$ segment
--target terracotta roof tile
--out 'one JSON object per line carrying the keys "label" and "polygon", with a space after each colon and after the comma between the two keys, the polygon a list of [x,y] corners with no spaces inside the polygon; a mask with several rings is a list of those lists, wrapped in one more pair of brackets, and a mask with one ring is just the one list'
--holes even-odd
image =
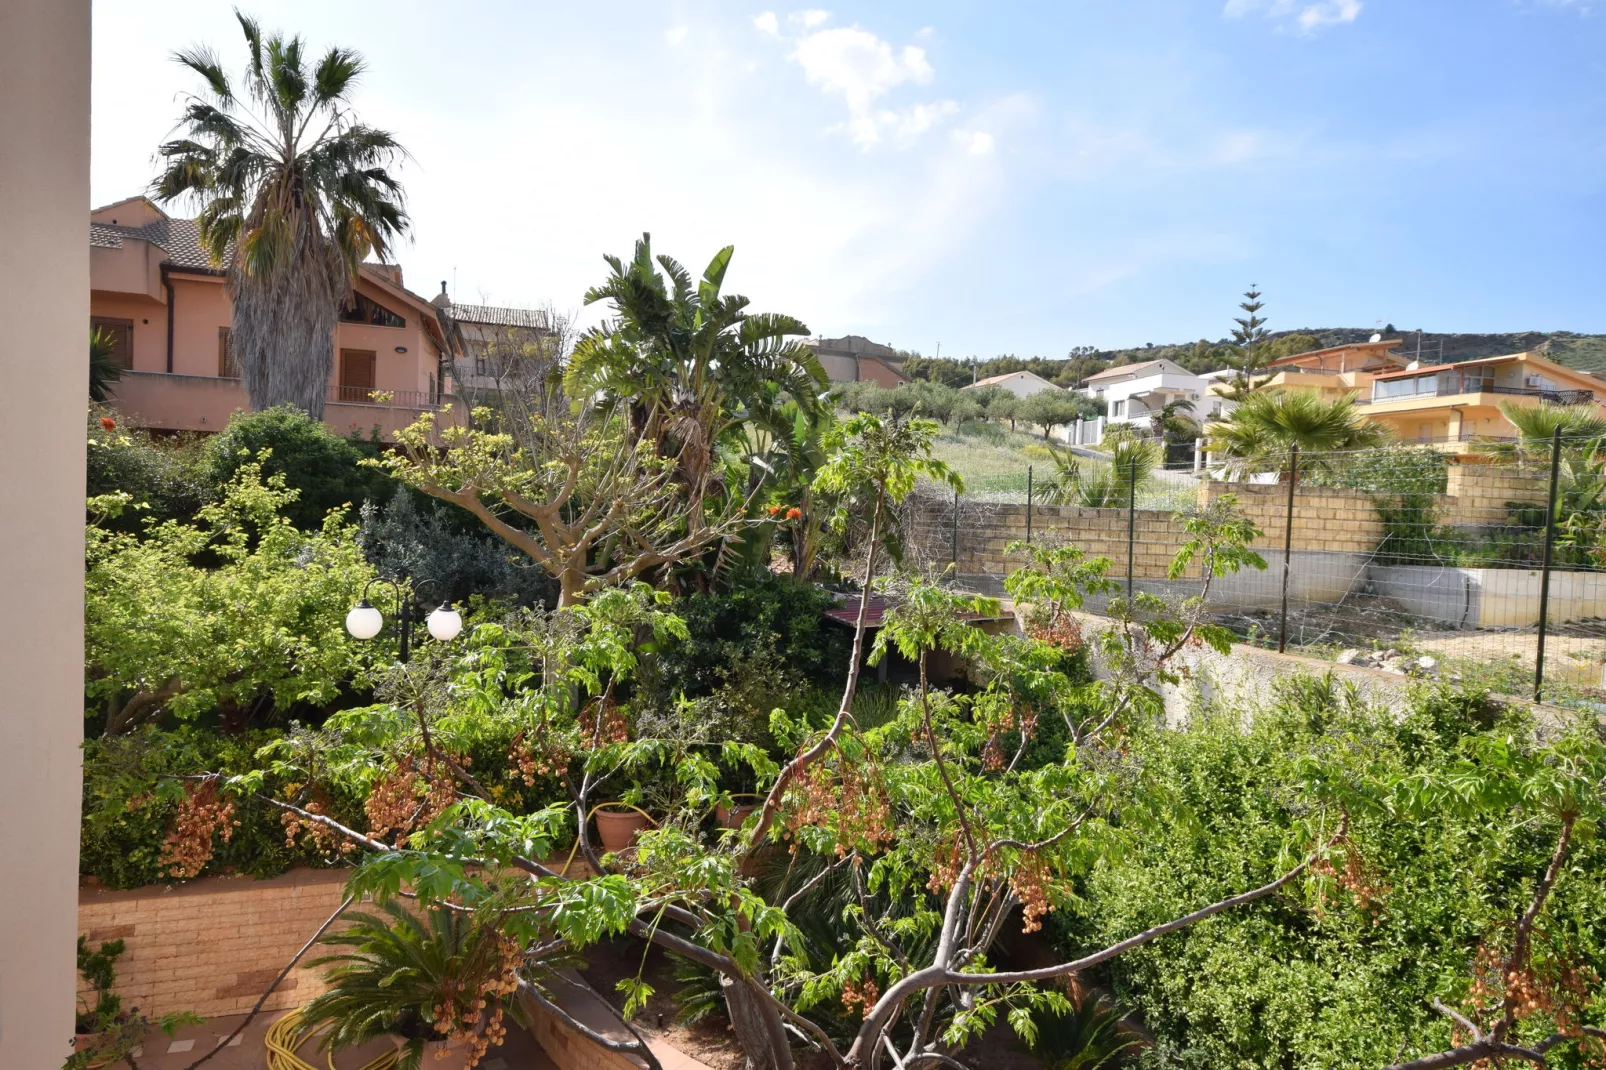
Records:
{"label": "terracotta roof tile", "polygon": [[446,310],[449,316],[460,323],[485,324],[500,326],[545,329],[550,325],[545,311],[512,308],[508,307],[461,304],[447,305]]}
{"label": "terracotta roof tile", "polygon": [[140,227],[133,227],[99,223],[90,223],[90,244],[95,247],[110,248],[121,247],[124,239],[130,238],[147,241],[160,247],[168,254],[168,261],[176,266],[190,269],[212,271],[220,270],[219,266],[213,265],[207,252],[201,245],[196,220],[163,218]]}

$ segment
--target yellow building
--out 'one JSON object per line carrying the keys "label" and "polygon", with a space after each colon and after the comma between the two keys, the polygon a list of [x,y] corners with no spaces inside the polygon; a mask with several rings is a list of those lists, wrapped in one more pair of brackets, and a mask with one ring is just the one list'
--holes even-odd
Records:
{"label": "yellow building", "polygon": [[[1559,404],[1595,404],[1606,417],[1606,379],[1563,366],[1533,351],[1445,364],[1419,364],[1392,349],[1401,344],[1397,339],[1337,346],[1282,358],[1271,363],[1258,383],[1263,389],[1312,390],[1328,401],[1352,394],[1367,419],[1387,426],[1400,441],[1434,445],[1455,454],[1471,454],[1468,444],[1480,439],[1515,439],[1518,431],[1498,410],[1502,401],[1531,406],[1545,400]],[[1219,394],[1230,384],[1224,379],[1211,389]]]}
{"label": "yellow building", "polygon": [[1329,402],[1347,393],[1369,398],[1373,379],[1378,375],[1404,370],[1410,359],[1392,351],[1402,343],[1397,339],[1335,346],[1281,358],[1269,364],[1266,371],[1270,377],[1261,381],[1261,387],[1314,390]]}
{"label": "yellow building", "polygon": [[1389,426],[1400,440],[1436,445],[1450,452],[1463,452],[1463,444],[1479,439],[1516,438],[1517,430],[1498,409],[1502,401],[1531,406],[1544,401],[1560,404],[1594,404],[1606,417],[1606,380],[1560,365],[1533,351],[1446,364],[1426,365],[1379,373],[1372,377],[1370,394],[1358,398],[1368,419]]}

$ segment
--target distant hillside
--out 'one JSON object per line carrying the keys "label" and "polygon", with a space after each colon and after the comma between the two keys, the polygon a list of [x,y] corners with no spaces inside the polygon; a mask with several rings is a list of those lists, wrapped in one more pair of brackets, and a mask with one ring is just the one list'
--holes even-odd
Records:
{"label": "distant hillside", "polygon": [[[928,358],[906,353],[905,374],[961,387],[976,379],[1023,370],[1031,371],[1067,388],[1101,370],[1156,359],[1169,359],[1197,373],[1221,367],[1228,339],[1195,341],[1104,350],[1081,346],[1064,358],[1001,356],[988,360]],[[1423,332],[1420,341],[1424,358],[1451,362],[1525,351],[1538,351],[1561,364],[1583,371],[1606,373],[1606,335],[1557,331],[1549,332],[1532,331],[1489,334]],[[1321,328],[1273,332],[1269,337],[1278,355],[1368,340],[1376,328]],[[1416,331],[1384,330],[1385,337],[1400,337],[1402,353],[1415,353],[1419,341]]]}
{"label": "distant hillside", "polygon": [[[1424,351],[1431,352],[1442,344],[1444,361],[1459,361],[1526,351],[1537,351],[1565,366],[1592,372],[1606,371],[1606,335],[1584,335],[1565,331],[1545,332],[1532,331],[1497,334],[1422,333]],[[1374,330],[1338,328],[1304,331],[1319,338],[1324,346],[1366,340]],[[1404,340],[1400,351],[1408,353],[1415,351],[1416,332],[1394,332]]]}

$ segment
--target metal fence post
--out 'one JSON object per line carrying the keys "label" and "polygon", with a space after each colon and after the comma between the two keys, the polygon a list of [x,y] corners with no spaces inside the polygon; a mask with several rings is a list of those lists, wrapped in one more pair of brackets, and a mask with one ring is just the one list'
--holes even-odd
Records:
{"label": "metal fence post", "polygon": [[1126,593],[1130,612],[1130,603],[1133,595],[1134,577],[1135,527],[1135,500],[1137,481],[1137,470],[1136,457],[1132,455],[1129,459],[1129,474],[1128,555]]}
{"label": "metal fence post", "polygon": [[1542,701],[1549,596],[1555,531],[1555,517],[1557,504],[1562,436],[1562,430],[1559,426],[1554,429],[1552,442],[1550,481],[1543,553],[1536,655],[1534,698],[1536,702]]}
{"label": "metal fence post", "polygon": [[960,493],[957,486],[954,491],[954,496],[951,542],[952,569],[957,579],[957,574],[960,513]]}
{"label": "metal fence post", "polygon": [[1289,457],[1289,477],[1285,523],[1284,564],[1281,592],[1281,614],[1278,653],[1286,652],[1288,629],[1288,607],[1291,560],[1292,529],[1295,506],[1295,496],[1297,481],[1298,448],[1296,443],[1291,445]]}
{"label": "metal fence post", "polygon": [[1026,542],[1030,545],[1032,537],[1033,480],[1033,466],[1029,465],[1027,475],[1027,494],[1025,519],[1026,535]]}

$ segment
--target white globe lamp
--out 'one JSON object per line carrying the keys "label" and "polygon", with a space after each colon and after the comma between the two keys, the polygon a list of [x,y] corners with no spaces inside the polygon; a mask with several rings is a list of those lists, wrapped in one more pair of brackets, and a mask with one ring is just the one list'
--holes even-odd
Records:
{"label": "white globe lamp", "polygon": [[363,598],[345,617],[345,628],[355,639],[368,640],[378,635],[383,626],[383,617],[379,610]]}
{"label": "white globe lamp", "polygon": [[426,626],[431,636],[439,641],[445,642],[453,640],[460,634],[463,624],[461,614],[449,603],[443,603],[429,614],[426,619]]}

